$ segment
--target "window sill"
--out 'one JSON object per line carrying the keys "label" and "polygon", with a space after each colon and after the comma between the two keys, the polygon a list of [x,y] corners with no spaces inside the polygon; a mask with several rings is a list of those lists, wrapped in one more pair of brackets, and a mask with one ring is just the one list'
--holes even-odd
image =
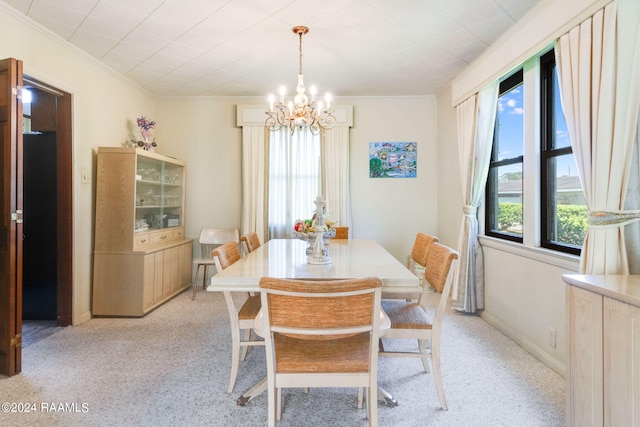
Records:
{"label": "window sill", "polygon": [[576,272],[579,272],[580,257],[575,255],[560,252],[538,247],[532,247],[526,246],[520,243],[505,240],[487,236],[479,236],[480,244],[484,247],[488,247],[541,262]]}

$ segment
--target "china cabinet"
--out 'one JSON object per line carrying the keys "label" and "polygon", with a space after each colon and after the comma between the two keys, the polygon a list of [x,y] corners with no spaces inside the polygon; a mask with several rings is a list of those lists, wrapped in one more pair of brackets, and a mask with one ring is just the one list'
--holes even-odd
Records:
{"label": "china cabinet", "polygon": [[190,286],[192,262],[192,239],[184,238],[185,163],[169,157],[135,148],[99,147],[98,152],[96,190],[96,209],[92,313],[96,316],[142,316]]}

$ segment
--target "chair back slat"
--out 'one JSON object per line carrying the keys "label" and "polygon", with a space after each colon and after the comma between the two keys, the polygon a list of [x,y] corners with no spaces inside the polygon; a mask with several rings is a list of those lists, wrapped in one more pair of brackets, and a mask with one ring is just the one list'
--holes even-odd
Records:
{"label": "chair back slat", "polygon": [[255,232],[251,232],[240,237],[241,242],[243,242],[246,248],[247,252],[248,253],[249,253],[255,250],[261,246],[261,243],[258,234]]}
{"label": "chair back slat", "polygon": [[[306,339],[318,339],[319,330],[331,329],[334,333],[324,337],[328,339],[339,338],[353,333],[354,328],[360,331],[373,328],[372,312],[375,302],[375,291],[382,286],[379,278],[372,278],[334,281],[309,281],[263,278],[260,283],[260,287],[264,291],[267,302],[269,322],[275,328],[283,328],[288,331],[286,335]],[[341,330],[346,332],[342,335],[335,333]]]}
{"label": "chair back slat", "polygon": [[361,326],[370,324],[371,320],[370,308],[373,302],[373,295],[369,293],[342,297],[321,297],[317,296],[299,297],[269,293],[269,300],[270,315],[273,326],[295,327],[308,329],[321,328],[335,328]]}
{"label": "chair back slat", "polygon": [[212,259],[212,250],[225,243],[231,241],[240,242],[239,231],[238,229],[230,228],[231,229],[223,228],[202,228],[199,238],[199,242],[201,251],[201,258],[206,259]]}
{"label": "chair back slat", "polygon": [[458,258],[458,253],[454,250],[437,242],[433,242],[429,251],[425,266],[425,279],[437,292],[442,293],[446,283],[450,269],[451,264],[453,260]]}
{"label": "chair back slat", "polygon": [[233,241],[228,241],[212,251],[212,255],[216,261],[216,267],[218,270],[226,268],[240,259],[240,254],[237,242]]}
{"label": "chair back slat", "polygon": [[411,258],[413,261],[421,266],[426,266],[427,259],[429,252],[432,243],[439,241],[437,237],[422,233],[418,232],[416,236],[413,247],[412,246]]}
{"label": "chair back slat", "polygon": [[340,227],[334,227],[336,231],[336,234],[335,239],[349,239],[349,227],[347,226],[344,226]]}

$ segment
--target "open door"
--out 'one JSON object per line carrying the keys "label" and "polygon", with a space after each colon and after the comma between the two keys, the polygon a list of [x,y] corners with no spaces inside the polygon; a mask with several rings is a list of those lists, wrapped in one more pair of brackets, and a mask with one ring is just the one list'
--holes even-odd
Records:
{"label": "open door", "polygon": [[0,374],[10,376],[21,372],[22,290],[22,104],[20,100],[20,91],[22,87],[22,61],[11,58],[0,61],[0,176],[3,182],[0,192]]}

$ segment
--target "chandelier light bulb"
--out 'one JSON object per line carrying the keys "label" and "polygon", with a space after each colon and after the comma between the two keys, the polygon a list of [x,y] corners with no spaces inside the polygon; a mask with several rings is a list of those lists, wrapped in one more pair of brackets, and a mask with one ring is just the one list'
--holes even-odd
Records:
{"label": "chandelier light bulb", "polygon": [[317,89],[315,85],[313,85],[310,87],[311,101],[315,101],[315,97],[317,93]]}
{"label": "chandelier light bulb", "polygon": [[275,99],[274,95],[272,94],[270,94],[268,100],[269,98],[269,111],[271,112],[273,111],[273,107]]}
{"label": "chandelier light bulb", "polygon": [[286,88],[285,86],[281,86],[279,90],[280,98],[280,102],[283,103],[284,103],[284,97],[286,93]]}
{"label": "chandelier light bulb", "polygon": [[331,100],[332,98],[330,93],[327,93],[325,96],[325,100],[327,104],[327,109],[329,109],[331,104]]}

